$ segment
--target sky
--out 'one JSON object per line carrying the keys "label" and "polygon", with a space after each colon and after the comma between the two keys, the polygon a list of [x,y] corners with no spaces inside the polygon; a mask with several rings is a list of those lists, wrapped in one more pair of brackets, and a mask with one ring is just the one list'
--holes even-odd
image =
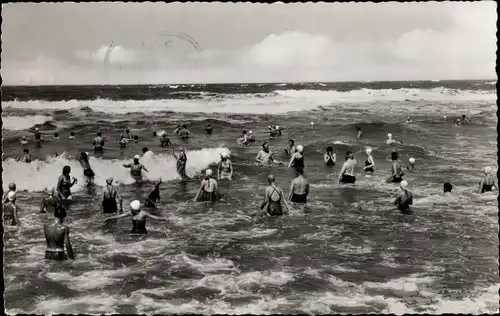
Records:
{"label": "sky", "polygon": [[496,55],[496,4],[493,0],[480,2],[334,3],[303,4],[197,3],[15,3],[2,5],[2,56],[1,73],[4,85],[87,84],[151,84],[196,83],[335,81],[437,80],[456,79],[496,79],[495,67]]}

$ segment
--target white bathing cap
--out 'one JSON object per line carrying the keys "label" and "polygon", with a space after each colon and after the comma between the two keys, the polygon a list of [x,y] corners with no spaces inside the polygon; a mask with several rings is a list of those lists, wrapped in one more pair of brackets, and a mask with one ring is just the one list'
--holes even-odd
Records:
{"label": "white bathing cap", "polygon": [[10,201],[14,201],[16,198],[16,193],[14,191],[10,191],[7,195],[7,199]]}
{"label": "white bathing cap", "polygon": [[278,129],[280,128],[279,125],[276,125],[275,128]]}
{"label": "white bathing cap", "polygon": [[370,155],[372,153],[372,149],[371,148],[367,148],[366,150],[366,154]]}
{"label": "white bathing cap", "polygon": [[269,126],[267,127],[270,129],[273,127]]}
{"label": "white bathing cap", "polygon": [[250,134],[254,133],[250,130],[249,133]]}
{"label": "white bathing cap", "polygon": [[212,176],[212,172],[213,173],[211,169],[207,169],[205,173],[207,177],[208,176]]}
{"label": "white bathing cap", "polygon": [[140,159],[140,156],[139,155],[135,155],[134,158],[135,159]]}
{"label": "white bathing cap", "polygon": [[302,145],[298,145],[296,148],[296,149],[298,152],[302,152],[304,148],[303,147]]}
{"label": "white bathing cap", "polygon": [[53,186],[49,186],[48,188],[47,186],[47,192],[49,193],[53,193],[53,192],[55,188]]}
{"label": "white bathing cap", "polygon": [[140,206],[140,202],[139,200],[135,200],[130,203],[130,207],[134,210],[139,210],[141,205]]}
{"label": "white bathing cap", "polygon": [[490,174],[492,170],[491,171],[491,167],[488,166],[484,168],[484,173],[486,174]]}
{"label": "white bathing cap", "polygon": [[35,131],[39,131],[39,128],[35,128]]}
{"label": "white bathing cap", "polygon": [[311,125],[314,125],[314,122],[310,122]]}
{"label": "white bathing cap", "polygon": [[108,184],[112,184],[113,180],[113,177],[109,177],[106,179],[106,183]]}
{"label": "white bathing cap", "polygon": [[221,155],[222,157],[226,157],[229,155],[225,152],[222,152]]}
{"label": "white bathing cap", "polygon": [[413,164],[414,162],[415,164],[415,159],[413,158],[409,158],[409,162]]}
{"label": "white bathing cap", "polygon": [[405,180],[403,180],[400,184],[400,185],[402,188],[406,188],[408,186],[408,182]]}
{"label": "white bathing cap", "polygon": [[392,134],[390,132],[389,134],[388,132],[387,137],[392,138]]}

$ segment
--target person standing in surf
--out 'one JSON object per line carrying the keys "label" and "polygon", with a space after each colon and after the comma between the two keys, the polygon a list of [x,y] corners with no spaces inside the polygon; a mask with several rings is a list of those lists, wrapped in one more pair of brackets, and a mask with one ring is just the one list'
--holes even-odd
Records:
{"label": "person standing in surf", "polygon": [[215,202],[219,199],[218,189],[218,185],[216,180],[211,177],[213,173],[211,169],[207,169],[205,173],[205,178],[201,182],[199,190],[197,194],[193,200],[195,202]]}
{"label": "person standing in surf", "polygon": [[45,254],[45,259],[49,260],[62,261],[66,260],[68,258],[72,260],[75,259],[69,236],[70,230],[68,225],[64,224],[64,221],[67,215],[66,209],[58,205],[54,213],[54,221],[51,223],[49,222],[44,225],[44,233],[46,240],[47,248]]}
{"label": "person standing in surf", "polygon": [[56,209],[59,204],[59,200],[57,196],[56,191],[54,187],[49,187],[47,190],[48,196],[44,197],[41,202],[40,209],[40,213],[45,213],[49,214],[50,217],[54,216],[55,212]]}
{"label": "person standing in surf", "polygon": [[20,158],[16,160],[22,162],[27,163],[31,163],[32,159],[31,155],[30,154],[28,149],[24,149],[23,152],[23,156]]}
{"label": "person standing in surf", "polygon": [[181,139],[181,140],[186,141],[190,138],[191,134],[189,130],[188,131],[187,126],[185,123],[179,131],[178,134]]}
{"label": "person standing in surf", "polygon": [[288,168],[292,167],[297,168],[305,168],[304,161],[303,151],[304,149],[302,145],[298,145],[296,148],[296,151],[292,156],[289,162],[288,167]]}
{"label": "person standing in surf", "polygon": [[120,134],[120,138],[118,142],[120,147],[120,149],[125,149],[127,144],[127,140],[125,138],[124,134]]}
{"label": "person standing in surf", "polygon": [[9,191],[5,194],[2,200],[3,200],[3,203],[7,203],[8,201],[8,199],[7,198],[9,193],[12,192],[13,192],[15,196],[16,192],[16,184],[12,182],[11,182],[8,187]]}
{"label": "person standing in surf", "polygon": [[403,179],[404,173],[403,169],[398,161],[398,153],[396,152],[392,152],[391,155],[392,162],[391,175],[387,180],[386,182],[389,183],[399,183],[404,180]]}
{"label": "person standing in surf", "polygon": [[416,167],[415,169],[415,162],[416,162],[414,158],[409,158],[409,165],[405,168],[410,172],[411,172],[415,171]]}
{"label": "person standing in surf", "polygon": [[400,184],[401,191],[396,198],[394,202],[394,203],[399,211],[404,214],[410,214],[412,213],[410,207],[413,203],[413,194],[409,191],[407,189],[408,184],[406,180],[402,180]]}
{"label": "person standing in surf", "polygon": [[492,173],[491,167],[485,167],[484,170],[484,174],[481,179],[479,183],[479,188],[478,193],[482,194],[486,192],[492,191],[493,189],[494,188],[498,190],[498,186],[497,185],[494,176],[490,173]]}
{"label": "person standing in surf", "polygon": [[39,129],[40,128],[35,128],[35,130],[33,131],[28,131],[34,134],[35,146],[36,148],[40,148],[41,146],[41,137],[42,135]]}
{"label": "person standing in surf", "polygon": [[354,184],[356,180],[354,170],[356,166],[357,162],[354,158],[354,155],[351,150],[346,153],[346,160],[343,165],[339,173],[338,183],[343,183]]}
{"label": "person standing in surf", "polygon": [[213,128],[211,124],[207,124],[206,128],[205,126],[205,130],[209,136],[210,135],[211,135],[213,131]]}
{"label": "person standing in surf", "polygon": [[161,178],[159,181],[159,182],[156,183],[153,189],[149,194],[145,201],[144,206],[152,208],[156,208],[157,206],[157,202],[161,201],[160,200],[160,186],[162,182]]}
{"label": "person standing in surf", "polygon": [[79,161],[83,169],[83,173],[85,178],[86,186],[87,187],[94,185],[94,180],[95,174],[92,169],[90,165],[88,154],[89,153],[83,152],[81,152]]}
{"label": "person standing in surf", "polygon": [[117,204],[117,198],[120,206],[119,211],[121,214],[123,211],[123,201],[120,193],[117,187],[113,186],[113,179],[114,178],[110,177],[106,179],[106,185],[103,189],[102,195],[101,212],[105,214],[117,213],[118,209]]}
{"label": "person standing in surf", "polygon": [[290,190],[289,200],[292,202],[297,203],[303,204],[307,203],[307,197],[309,193],[309,183],[307,179],[303,176],[304,172],[303,168],[298,167],[300,168],[296,168],[296,178],[292,180]]}
{"label": "person standing in surf", "polygon": [[249,145],[254,142],[256,141],[255,136],[251,130],[248,133],[248,139],[247,137],[248,145]]}
{"label": "person standing in surf", "polygon": [[172,145],[172,144],[169,138],[167,136],[165,132],[161,137],[160,142],[160,147],[167,148],[167,147],[171,147]]}
{"label": "person standing in surf", "polygon": [[269,174],[267,179],[268,185],[265,190],[265,194],[263,203],[261,205],[260,209],[263,210],[267,206],[265,214],[269,216],[280,216],[284,214],[282,206],[282,202],[289,211],[289,207],[284,197],[284,193],[282,189],[276,184],[275,178],[273,174]]}
{"label": "person standing in surf", "polygon": [[105,142],[101,132],[98,132],[96,137],[95,137],[93,141],[94,151],[97,154],[102,154],[104,150],[104,148],[103,147]]}
{"label": "person standing in surf", "polygon": [[140,157],[139,155],[135,155],[133,159],[133,162],[128,164],[123,164],[123,167],[128,168],[130,168],[130,172],[132,177],[138,184],[142,183],[143,179],[142,174],[142,170],[146,171],[144,172],[149,172],[145,166],[139,162]]}
{"label": "person standing in surf", "polygon": [[326,148],[326,152],[324,156],[324,160],[325,164],[329,167],[331,167],[335,166],[336,162],[336,155],[334,152],[333,147],[330,146]]}
{"label": "person standing in surf", "polygon": [[394,140],[391,133],[388,133],[387,135],[388,139],[386,140],[386,144],[388,145],[397,144],[401,144],[403,143],[397,140]]}
{"label": "person standing in surf", "polygon": [[131,234],[147,234],[146,223],[146,219],[149,218],[156,220],[168,222],[166,218],[164,218],[155,216],[141,209],[141,204],[139,200],[135,200],[130,203],[131,210],[129,212],[118,215],[116,215],[106,218],[105,221],[106,222],[117,219],[128,217],[132,217],[132,227]]}
{"label": "person standing in surf", "polygon": [[133,141],[134,139],[132,135],[131,134],[130,129],[127,128],[125,132],[125,139],[128,141]]}
{"label": "person standing in surf", "polygon": [[366,159],[365,164],[364,171],[367,173],[373,173],[375,164],[372,154],[372,150],[371,148],[367,148],[366,150],[367,160]]}
{"label": "person standing in surf", "polygon": [[237,140],[237,144],[238,143],[242,145],[248,146],[249,142],[248,144],[248,135],[246,130],[243,130],[242,133],[242,137]]}
{"label": "person standing in surf", "polygon": [[221,154],[221,162],[219,163],[218,170],[218,180],[227,179],[231,181],[232,180],[233,168],[232,163],[230,159],[228,154],[224,152],[224,153]]}
{"label": "person standing in surf", "polygon": [[77,180],[74,176],[72,179],[73,181],[71,183],[71,179],[70,175],[71,171],[71,167],[67,165],[63,167],[62,174],[58,179],[58,182],[56,187],[58,192],[60,201],[66,206],[67,206],[67,201],[72,200],[71,187],[73,187],[77,182]]}
{"label": "person standing in surf", "polygon": [[182,179],[189,179],[189,178],[186,173],[187,156],[184,148],[179,148],[180,153],[178,155],[175,153],[175,149],[176,148],[172,147],[172,153],[174,157],[176,160],[176,165],[178,174],[180,175]]}
{"label": "person standing in surf", "polygon": [[6,226],[21,226],[21,223],[18,217],[18,208],[16,204],[15,205],[16,197],[16,193],[12,191],[11,191],[7,194],[6,199],[2,205],[3,211],[3,224]]}
{"label": "person standing in surf", "polygon": [[357,127],[357,137],[358,141],[362,140],[364,137],[363,133],[360,127]]}
{"label": "person standing in surf", "polygon": [[294,140],[289,139],[291,140],[288,141],[288,145],[285,149],[285,152],[287,156],[292,156],[294,153],[295,155],[296,149]]}
{"label": "person standing in surf", "polygon": [[282,164],[282,162],[275,160],[274,155],[274,153],[270,151],[269,144],[266,142],[262,144],[262,150],[260,150],[256,158],[256,160],[259,164],[266,165],[270,165],[271,163]]}

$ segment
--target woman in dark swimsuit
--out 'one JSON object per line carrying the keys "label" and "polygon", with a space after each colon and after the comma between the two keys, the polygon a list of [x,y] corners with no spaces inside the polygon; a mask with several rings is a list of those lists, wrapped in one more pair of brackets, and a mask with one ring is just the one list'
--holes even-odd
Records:
{"label": "woman in dark swimsuit", "polygon": [[324,160],[326,165],[330,167],[335,166],[336,160],[336,156],[334,152],[333,147],[329,146],[331,147],[327,147],[326,152],[324,156]]}
{"label": "woman in dark swimsuit", "polygon": [[11,191],[7,194],[6,198],[7,202],[3,204],[3,224],[6,226],[21,226],[21,224],[18,217],[18,209],[16,205],[15,206],[16,197],[16,193],[12,191]]}
{"label": "woman in dark swimsuit", "polygon": [[481,179],[479,185],[479,193],[482,194],[486,192],[492,191],[494,186],[497,190],[498,188],[494,178],[492,174],[491,175],[492,171],[490,167],[485,167],[484,170],[484,175]]}
{"label": "woman in dark swimsuit", "polygon": [[80,158],[79,161],[83,169],[83,173],[85,177],[86,181],[86,186],[88,187],[94,185],[94,180],[95,174],[92,169],[89,161],[88,154],[85,152],[81,152]]}
{"label": "woman in dark swimsuit", "polygon": [[393,182],[394,183],[399,183],[404,180],[403,179],[404,173],[403,169],[398,161],[398,153],[396,152],[392,152],[391,157],[391,158],[393,162],[391,171],[392,175],[388,178],[386,182],[389,183]]}
{"label": "woman in dark swimsuit", "polygon": [[120,206],[120,213],[124,212],[123,211],[122,204],[122,198],[120,193],[117,188],[112,185],[113,181],[113,177],[109,177],[106,181],[106,186],[103,191],[102,202],[101,209],[102,213],[108,214],[111,213],[115,213],[118,211],[116,199],[118,199]]}
{"label": "woman in dark swimsuit", "polygon": [[77,183],[77,179],[73,176],[73,182],[71,182],[70,174],[71,170],[71,166],[64,166],[63,168],[62,175],[59,177],[58,182],[56,187],[59,195],[60,200],[63,202],[67,202],[67,201],[72,199],[71,190],[70,190],[72,186]]}
{"label": "woman in dark swimsuit", "polygon": [[364,172],[369,172],[373,173],[374,171],[374,167],[375,165],[374,160],[371,154],[372,153],[372,149],[371,148],[367,148],[366,151],[367,159],[365,162]]}
{"label": "woman in dark swimsuit", "polygon": [[298,145],[296,148],[296,153],[293,154],[288,165],[288,167],[301,168],[303,169],[305,167],[304,164],[304,158],[302,154],[304,149],[302,145]]}
{"label": "woman in dark swimsuit", "polygon": [[[267,206],[265,214],[269,216],[280,216],[284,214],[281,203],[283,201],[288,211],[289,207],[285,199],[283,198],[284,194],[283,190],[275,183],[275,177],[271,173],[268,177],[268,187],[266,187],[264,202],[261,205],[260,209],[263,210]],[[273,200],[273,197],[276,197],[277,194],[277,198]]]}
{"label": "woman in dark swimsuit", "polygon": [[184,179],[187,179],[188,177],[185,170],[186,168],[187,158],[184,147],[179,149],[180,153],[178,156],[175,152],[175,149],[172,145],[172,149],[173,155],[177,162],[177,171],[180,176]]}
{"label": "woman in dark swimsuit", "polygon": [[202,181],[197,196],[192,200],[195,202],[213,202],[217,201],[218,197],[218,185],[216,180],[211,177],[213,173],[211,169],[206,169],[206,177]]}
{"label": "woman in dark swimsuit", "polygon": [[156,203],[160,201],[160,186],[162,182],[161,178],[149,194],[145,201],[144,205],[147,207],[156,208]]}
{"label": "woman in dark swimsuit", "polygon": [[130,205],[131,207],[131,212],[113,216],[112,216],[105,219],[105,221],[109,221],[115,219],[119,219],[124,218],[130,216],[132,217],[132,227],[131,234],[147,234],[146,224],[146,220],[148,217],[156,220],[163,221],[167,222],[167,219],[160,217],[155,216],[145,211],[141,210],[140,205],[141,207],[139,200],[132,201]]}

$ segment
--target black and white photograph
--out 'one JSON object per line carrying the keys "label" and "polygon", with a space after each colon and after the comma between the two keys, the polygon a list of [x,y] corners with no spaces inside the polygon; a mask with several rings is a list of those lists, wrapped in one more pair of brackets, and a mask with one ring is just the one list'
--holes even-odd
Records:
{"label": "black and white photograph", "polygon": [[1,72],[3,269],[5,314],[19,314],[203,314],[262,315],[281,314],[499,314],[499,253],[497,111],[497,5],[496,1],[390,2],[336,3],[104,2],[2,3]]}

